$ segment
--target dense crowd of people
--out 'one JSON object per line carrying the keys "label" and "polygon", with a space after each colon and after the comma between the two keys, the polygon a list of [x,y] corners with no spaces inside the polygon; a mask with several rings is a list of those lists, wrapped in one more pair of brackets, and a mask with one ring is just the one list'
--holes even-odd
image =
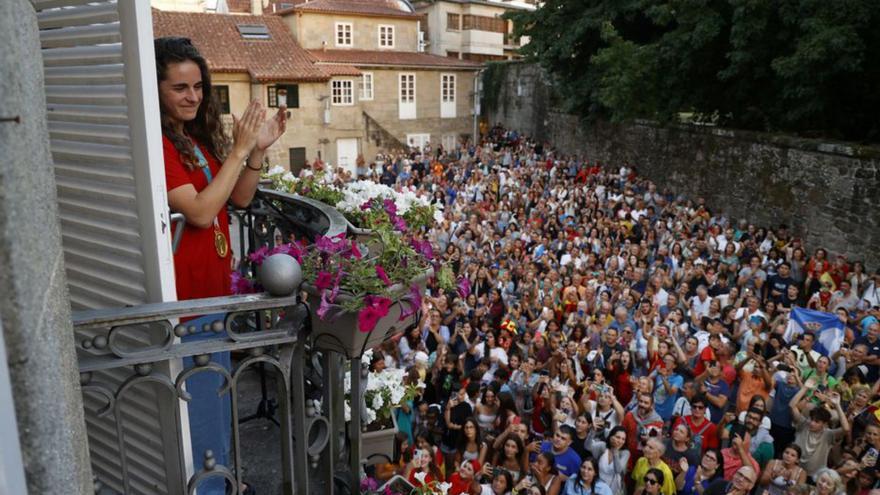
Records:
{"label": "dense crowd of people", "polygon": [[[785,224],[767,228],[712,212],[702,199],[688,199],[661,189],[626,165],[611,168],[578,156],[566,156],[515,132],[495,126],[479,145],[453,150],[431,147],[359,163],[355,174],[394,186],[417,188],[445,206],[445,221],[424,234],[460,282],[454,293],[433,289],[423,303],[421,320],[375,350],[370,367],[413,368],[427,383],[422,396],[397,411],[398,447],[390,464],[375,466],[374,476],[385,480],[398,473],[417,486],[434,480],[450,483],[449,494],[609,495],[834,494],[865,494],[877,484],[880,420],[877,404],[880,370],[880,272],[869,273],[861,262],[807,247]],[[830,353],[816,332],[792,330],[788,317],[796,306],[835,314],[846,329]]]}

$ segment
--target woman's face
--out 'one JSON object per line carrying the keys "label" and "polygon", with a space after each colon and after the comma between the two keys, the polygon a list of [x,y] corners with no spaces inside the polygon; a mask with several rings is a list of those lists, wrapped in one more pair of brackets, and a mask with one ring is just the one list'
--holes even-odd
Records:
{"label": "woman's face", "polygon": [[876,446],[880,445],[880,427],[873,425],[869,425],[865,431],[865,436],[866,442],[870,445]]}
{"label": "woman's face", "polygon": [[799,460],[799,456],[795,450],[791,448],[786,448],[783,453],[782,459],[785,464],[789,466],[794,466]]}
{"label": "woman's face", "polygon": [[580,471],[580,475],[583,482],[587,484],[591,484],[596,474],[592,464],[590,461],[585,461],[581,464]]}
{"label": "woman's face", "polygon": [[604,382],[604,375],[603,375],[601,370],[597,368],[593,370],[593,377],[594,383],[599,384],[605,383]]}
{"label": "woman's face", "polygon": [[824,474],[820,476],[816,483],[817,488],[817,492],[821,494],[829,494],[833,493],[834,489],[834,482],[828,474]]}
{"label": "woman's face", "polygon": [[475,424],[471,422],[467,422],[464,426],[464,432],[465,436],[469,439],[475,439],[477,430]]}
{"label": "woman's face", "polygon": [[507,485],[507,477],[503,476],[496,476],[492,482],[492,490],[494,494],[498,495],[502,495],[507,493],[509,487]]}
{"label": "woman's face", "polygon": [[519,368],[520,364],[520,360],[518,356],[518,355],[513,354],[515,355],[510,356],[509,359],[509,366],[511,370],[515,370]]}
{"label": "woman's face", "polygon": [[621,363],[624,367],[628,366],[630,363],[631,358],[629,352],[623,352],[620,357]]}
{"label": "woman's face", "polygon": [[626,439],[626,433],[623,431],[618,431],[610,438],[611,447],[615,449],[621,449],[625,445]]}
{"label": "woman's face", "polygon": [[545,474],[549,472],[551,467],[549,463],[545,457],[541,455],[539,455],[533,464],[533,468],[536,472],[540,473]]}
{"label": "woman's face", "polygon": [[680,442],[687,442],[689,438],[688,437],[688,427],[683,423],[676,427],[673,431],[672,435],[674,440]]}
{"label": "woman's face", "polygon": [[708,451],[702,456],[701,462],[701,467],[705,470],[713,473],[715,469],[717,469],[719,462],[716,452]]}
{"label": "woman's face", "polygon": [[654,494],[659,493],[660,487],[660,483],[655,474],[651,473],[645,475],[645,490],[647,493]]}
{"label": "woman's face", "polygon": [[756,396],[756,397],[754,401],[751,406],[752,407],[759,409],[763,411],[766,411],[766,405],[764,399],[760,396]]}
{"label": "woman's face", "polygon": [[202,75],[198,65],[192,61],[188,60],[183,62],[168,64],[165,74],[165,79],[159,82],[159,95],[161,107],[164,114],[176,123],[182,123],[194,120],[203,99],[203,90]]}
{"label": "woman's face", "polygon": [[647,443],[644,448],[644,455],[647,459],[651,460],[655,460],[659,458],[659,451],[653,443]]}
{"label": "woman's face", "polygon": [[579,416],[575,422],[575,429],[578,434],[582,434],[588,431],[590,424],[585,417]]}
{"label": "woman's face", "polygon": [[504,445],[504,452],[505,456],[509,459],[515,459],[520,453],[519,448],[514,440],[507,440]]}

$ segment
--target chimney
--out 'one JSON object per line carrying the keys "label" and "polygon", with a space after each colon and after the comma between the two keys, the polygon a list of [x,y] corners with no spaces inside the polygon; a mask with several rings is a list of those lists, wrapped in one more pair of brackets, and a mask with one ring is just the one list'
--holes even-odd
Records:
{"label": "chimney", "polygon": [[251,14],[254,15],[263,15],[263,0],[251,0]]}

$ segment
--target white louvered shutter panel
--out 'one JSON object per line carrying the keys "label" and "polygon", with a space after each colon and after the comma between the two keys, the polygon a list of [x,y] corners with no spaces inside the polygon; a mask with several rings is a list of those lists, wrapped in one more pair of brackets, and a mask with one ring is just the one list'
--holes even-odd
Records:
{"label": "white louvered shutter panel", "polygon": [[[33,0],[38,13],[44,68],[48,122],[55,171],[64,255],[72,309],[113,308],[174,299],[173,264],[167,230],[167,212],[153,52],[151,13],[148,1]],[[131,493],[156,494],[175,493],[186,473],[181,473],[172,409],[178,402],[144,386],[138,389],[137,398],[123,405]],[[103,404],[90,394],[84,395],[92,467],[97,478],[116,491],[123,492],[116,428],[112,414],[100,419],[95,413]],[[106,383],[114,390],[133,372],[127,368],[97,373],[92,381]]]}

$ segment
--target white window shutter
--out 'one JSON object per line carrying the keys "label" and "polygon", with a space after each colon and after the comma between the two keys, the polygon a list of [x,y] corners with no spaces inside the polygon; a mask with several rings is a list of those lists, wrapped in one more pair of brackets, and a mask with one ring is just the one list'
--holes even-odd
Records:
{"label": "white window shutter", "polygon": [[[151,13],[148,1],[33,0],[38,15],[44,67],[48,123],[57,187],[57,198],[70,299],[73,310],[120,307],[175,299],[173,271],[155,71]],[[129,400],[122,413],[132,429],[125,434],[132,493],[165,493],[168,486],[180,486],[187,474],[180,472],[181,455],[175,425],[169,423],[172,402],[146,387],[136,400]],[[117,491],[122,491],[116,428],[112,417],[100,418],[94,413],[102,404],[88,393],[84,398],[93,472],[102,482]],[[94,379],[115,388],[132,373],[128,369],[96,373]]]}

